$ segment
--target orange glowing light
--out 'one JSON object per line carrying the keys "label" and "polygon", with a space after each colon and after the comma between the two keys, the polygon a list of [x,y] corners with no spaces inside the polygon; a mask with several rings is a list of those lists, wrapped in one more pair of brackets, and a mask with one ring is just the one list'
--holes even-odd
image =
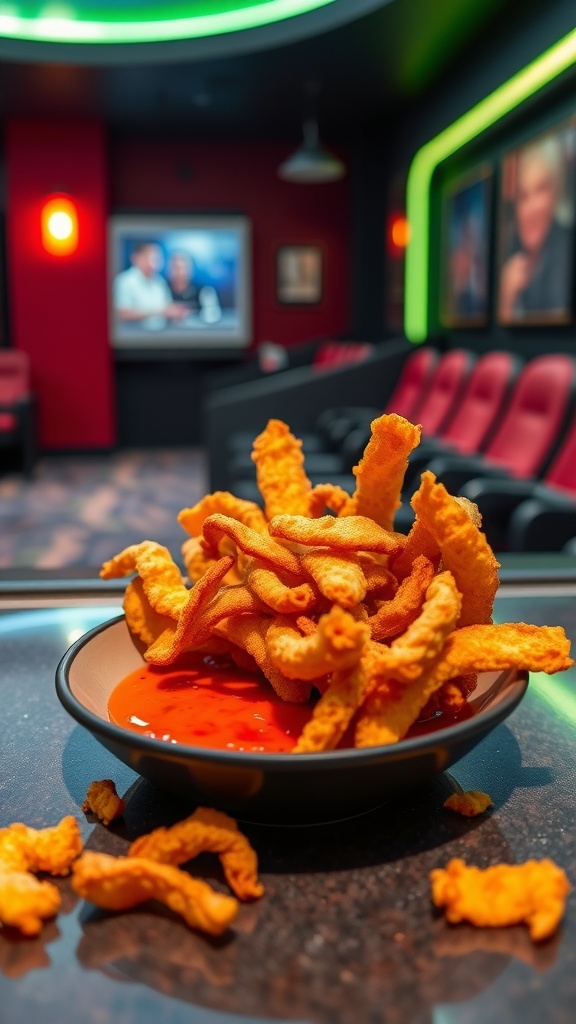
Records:
{"label": "orange glowing light", "polygon": [[42,209],[41,220],[42,243],[45,250],[54,255],[62,256],[69,255],[76,251],[78,244],[78,217],[75,205],[68,197],[59,195],[52,197],[45,202]]}
{"label": "orange glowing light", "polygon": [[405,249],[410,241],[410,225],[406,217],[398,215],[392,222],[390,230],[391,240],[394,246],[399,249]]}

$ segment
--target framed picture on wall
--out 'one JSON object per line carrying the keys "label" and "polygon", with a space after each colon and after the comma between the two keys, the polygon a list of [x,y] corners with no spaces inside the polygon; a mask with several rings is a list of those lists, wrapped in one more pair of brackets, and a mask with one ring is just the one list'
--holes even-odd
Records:
{"label": "framed picture on wall", "polygon": [[537,325],[570,323],[573,318],[573,273],[575,214],[576,117],[573,116],[504,155],[502,160],[498,218],[497,321],[503,325]]}
{"label": "framed picture on wall", "polygon": [[492,189],[492,168],[488,163],[483,163],[465,175],[458,178],[447,187],[443,197],[441,235],[441,286],[440,321],[443,327],[465,327],[482,326],[486,324],[488,316],[489,258],[490,244],[490,208]]}
{"label": "framed picture on wall", "polygon": [[322,297],[323,283],[323,259],[321,247],[314,245],[286,245],[279,248],[277,253],[276,278],[277,300],[283,304],[311,305],[320,303]]}

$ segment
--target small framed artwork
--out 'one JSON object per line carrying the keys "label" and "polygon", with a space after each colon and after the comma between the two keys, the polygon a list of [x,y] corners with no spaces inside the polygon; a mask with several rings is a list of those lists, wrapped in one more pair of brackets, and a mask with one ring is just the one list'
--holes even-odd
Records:
{"label": "small framed artwork", "polygon": [[279,247],[277,254],[277,299],[281,304],[304,305],[318,304],[321,300],[323,288],[323,257],[321,247],[313,245],[291,245]]}
{"label": "small framed artwork", "polygon": [[546,132],[538,135],[505,154],[502,160],[498,214],[497,321],[503,325],[524,325],[565,324],[573,321],[573,261],[576,195],[576,117],[572,116]]}
{"label": "small framed artwork", "polygon": [[440,323],[446,327],[466,327],[483,326],[487,323],[488,309],[490,208],[492,181],[492,170],[489,164],[483,164],[450,184],[444,195],[442,217]]}

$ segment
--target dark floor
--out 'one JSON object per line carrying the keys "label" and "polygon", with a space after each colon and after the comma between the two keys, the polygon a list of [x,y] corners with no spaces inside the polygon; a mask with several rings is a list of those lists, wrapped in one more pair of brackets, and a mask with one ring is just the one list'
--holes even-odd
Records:
{"label": "dark floor", "polygon": [[96,567],[127,545],[145,539],[154,539],[167,546],[176,560],[180,560],[180,547],[186,536],[176,519],[179,509],[195,504],[207,490],[207,474],[204,453],[201,449],[154,450],[123,451],[112,454],[84,457],[47,456],[38,462],[32,480],[26,481],[18,472],[4,472],[0,477],[0,569],[20,568],[55,569],[67,567]]}

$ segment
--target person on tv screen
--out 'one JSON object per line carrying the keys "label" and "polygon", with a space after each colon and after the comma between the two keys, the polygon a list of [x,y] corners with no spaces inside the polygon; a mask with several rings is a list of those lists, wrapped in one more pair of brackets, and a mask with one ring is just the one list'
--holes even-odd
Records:
{"label": "person on tv screen", "polygon": [[515,241],[501,268],[499,294],[499,319],[505,323],[528,319],[536,313],[567,314],[569,310],[572,238],[572,230],[559,222],[557,214],[559,204],[564,161],[561,143],[557,136],[548,136],[534,144],[522,148],[518,155],[514,210]]}
{"label": "person on tv screen", "polygon": [[119,320],[124,323],[148,330],[161,330],[173,322],[181,321],[187,314],[186,307],[174,301],[168,284],[158,271],[161,261],[161,252],[154,242],[144,241],[136,244],[131,254],[131,267],[116,276],[113,287],[113,299],[115,312]]}
{"label": "person on tv screen", "polygon": [[182,304],[186,310],[186,315],[194,314],[206,323],[215,323],[220,319],[221,309],[216,290],[211,286],[205,286],[198,288],[194,281],[194,268],[192,259],[186,251],[174,251],[168,260],[167,273],[168,283],[173,301]]}

